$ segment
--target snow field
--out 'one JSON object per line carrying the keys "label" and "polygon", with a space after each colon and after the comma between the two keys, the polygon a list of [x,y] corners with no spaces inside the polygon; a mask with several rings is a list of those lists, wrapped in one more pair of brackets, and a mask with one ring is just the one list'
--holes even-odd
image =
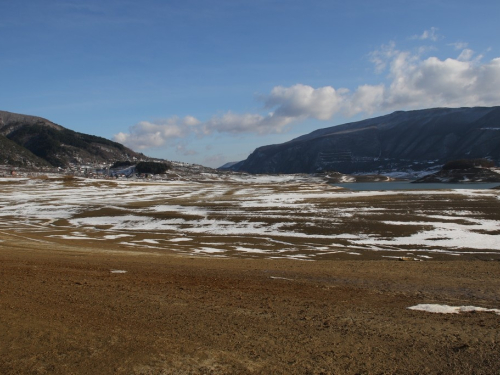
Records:
{"label": "snow field", "polygon": [[476,254],[500,257],[500,192],[495,190],[411,191],[374,191],[350,192],[307,179],[303,176],[239,176],[224,182],[198,183],[191,181],[144,184],[125,181],[108,182],[101,187],[92,180],[78,180],[70,187],[53,180],[3,180],[0,207],[0,227],[22,232],[45,233],[46,240],[96,240],[140,248],[150,248],[209,256],[253,256],[302,260],[312,260],[340,254],[357,257],[367,252],[377,252],[384,257],[412,252],[420,259],[431,259],[437,256],[458,256],[468,254]]}

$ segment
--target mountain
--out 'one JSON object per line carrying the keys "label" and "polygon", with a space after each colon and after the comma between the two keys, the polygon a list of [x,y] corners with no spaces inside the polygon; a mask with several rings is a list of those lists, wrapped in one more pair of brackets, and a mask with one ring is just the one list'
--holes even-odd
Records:
{"label": "mountain", "polygon": [[57,167],[65,167],[72,163],[82,164],[91,163],[99,163],[120,160],[145,159],[144,155],[135,152],[118,143],[96,136],[80,133],[70,130],[43,118],[0,111],[0,143],[2,147],[0,153],[0,163],[23,166],[38,166],[51,165]]}
{"label": "mountain", "polygon": [[500,173],[497,173],[495,169],[481,168],[469,168],[471,169],[459,170],[441,170],[435,173],[427,175],[413,182],[416,183],[442,183],[440,182],[448,183],[471,182],[485,182],[500,183]]}
{"label": "mountain", "polygon": [[471,182],[489,182],[500,183],[500,168],[495,168],[494,163],[486,159],[464,159],[462,160],[457,160],[446,163],[438,172],[424,176],[412,182],[415,183],[437,183],[441,182],[448,183]]}
{"label": "mountain", "polygon": [[217,169],[224,170],[229,170],[235,165],[241,162],[230,162],[226,163]]}
{"label": "mountain", "polygon": [[34,167],[49,167],[50,165],[47,161],[43,159],[38,157],[31,152],[25,148],[10,140],[4,136],[0,134],[0,164],[9,165],[19,167],[25,167],[29,168]]}
{"label": "mountain", "polygon": [[388,115],[351,123],[320,129],[282,144],[264,146],[256,149],[247,159],[231,166],[227,169],[252,173],[312,173],[324,171],[336,171],[347,174],[356,173],[375,173],[402,170],[424,170],[432,166],[437,166],[451,160],[467,158],[488,158],[498,163],[500,159],[500,107],[475,107],[471,108],[439,108],[409,111],[399,111]]}

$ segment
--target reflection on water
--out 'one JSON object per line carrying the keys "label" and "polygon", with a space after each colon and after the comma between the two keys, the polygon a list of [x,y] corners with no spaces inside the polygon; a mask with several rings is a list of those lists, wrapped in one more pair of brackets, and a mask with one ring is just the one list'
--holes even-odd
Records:
{"label": "reflection on water", "polygon": [[411,181],[396,181],[394,182],[378,182],[356,183],[338,183],[333,185],[356,191],[376,191],[399,190],[438,190],[461,189],[489,189],[494,188],[500,185],[497,181],[497,183],[411,183]]}

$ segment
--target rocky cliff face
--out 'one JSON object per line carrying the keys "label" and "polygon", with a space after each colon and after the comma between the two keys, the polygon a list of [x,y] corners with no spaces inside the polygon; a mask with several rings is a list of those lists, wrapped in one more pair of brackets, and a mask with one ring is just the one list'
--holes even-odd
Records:
{"label": "rocky cliff face", "polygon": [[[3,139],[2,144],[6,145],[0,154],[0,163],[29,166],[39,166],[41,159],[51,166],[64,167],[71,163],[100,163],[118,160],[145,159],[144,155],[135,152],[118,143],[99,137],[72,131],[43,118],[0,111],[0,135]],[[30,161],[22,162],[22,160],[27,160],[31,157]],[[18,147],[14,147],[11,143],[15,143]],[[20,154],[25,155],[20,160]]]}
{"label": "rocky cliff face", "polygon": [[409,169],[422,170],[435,165],[440,165],[450,160],[465,158],[489,158],[497,162],[500,161],[500,107],[477,107],[473,108],[439,108],[404,112],[400,111],[384,116],[352,123],[321,129],[282,144],[259,147],[245,160],[234,165],[229,169],[254,173],[311,173],[330,170],[345,173],[370,173]]}

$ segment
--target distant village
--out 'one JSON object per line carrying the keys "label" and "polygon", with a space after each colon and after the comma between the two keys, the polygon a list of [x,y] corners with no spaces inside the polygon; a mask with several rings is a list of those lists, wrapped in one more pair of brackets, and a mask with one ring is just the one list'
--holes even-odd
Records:
{"label": "distant village", "polygon": [[115,166],[124,163],[116,162],[69,164],[67,168],[47,167],[30,168],[22,167],[16,167],[9,165],[0,165],[0,177],[40,177],[46,175],[51,175],[70,176],[95,179],[126,180],[168,181],[185,180],[187,176],[191,176],[203,174],[215,175],[219,176],[233,173],[235,172],[221,171],[199,165],[175,161],[167,161],[158,159],[150,159],[146,163],[163,165],[167,164],[169,166],[159,173],[149,173],[139,172],[137,167],[138,163],[127,163],[128,165]]}
{"label": "distant village", "polygon": [[15,167],[8,165],[0,165],[0,177],[34,177],[48,174],[71,175],[76,177],[80,177],[100,179],[127,179],[132,180],[136,179],[143,180],[175,180],[181,178],[177,173],[170,171],[161,174],[143,173],[137,173],[135,165],[124,167],[112,168],[113,163],[101,163],[99,164],[70,164],[67,168],[45,167],[34,169],[19,167]]}

